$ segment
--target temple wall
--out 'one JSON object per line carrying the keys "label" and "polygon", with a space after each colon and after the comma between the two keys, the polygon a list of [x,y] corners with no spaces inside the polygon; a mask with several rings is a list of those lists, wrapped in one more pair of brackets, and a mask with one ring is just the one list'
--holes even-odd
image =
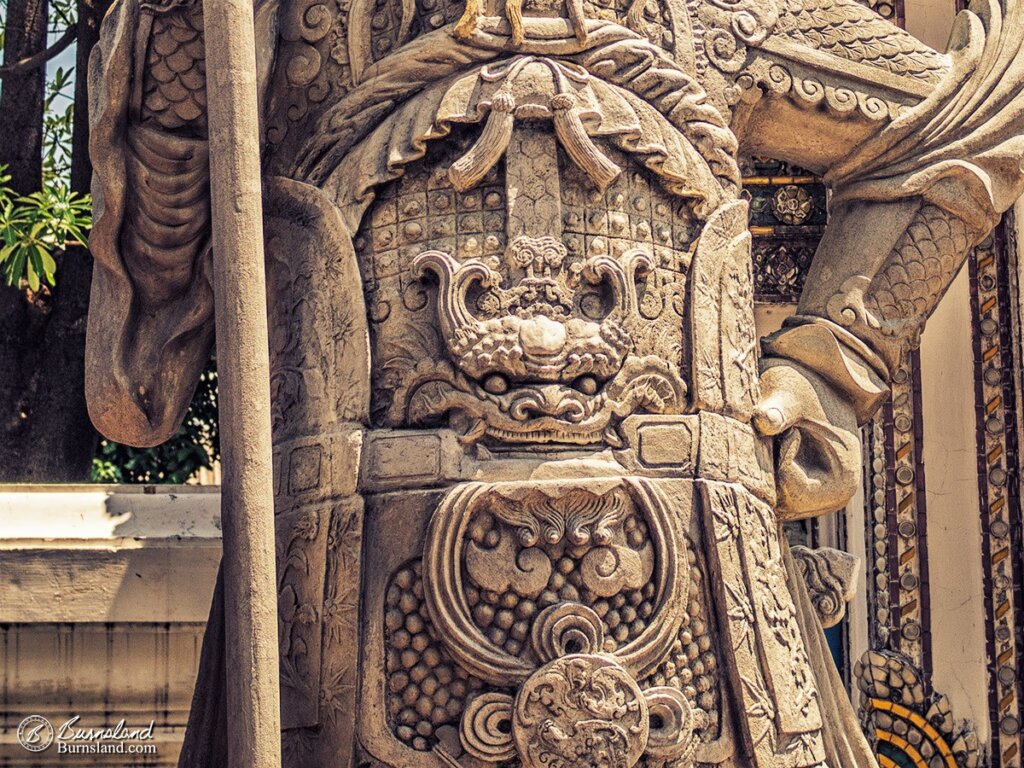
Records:
{"label": "temple wall", "polygon": [[[219,496],[216,488],[179,487],[163,488],[88,486],[0,486],[0,544],[6,571],[0,587],[0,765],[39,768],[80,765],[175,765],[189,709],[202,638],[220,555]],[[47,717],[55,727],[78,714],[82,727],[111,726],[123,717],[129,727],[154,724],[155,756],[110,755],[96,756],[59,755],[53,747],[40,755],[25,751],[16,740],[17,725],[30,713]]]}
{"label": "temple wall", "polygon": [[931,47],[937,50],[945,50],[951,28],[956,11],[956,5],[948,0],[905,0],[904,6],[905,14],[905,28],[916,37]]}
{"label": "temple wall", "polygon": [[[921,342],[921,392],[926,496],[928,520],[929,591],[932,615],[931,656],[934,664],[933,685],[948,695],[956,716],[977,722],[979,739],[988,739],[988,685],[984,674],[985,654],[982,536],[978,508],[977,465],[974,398],[956,394],[973,392],[972,367],[966,364],[972,357],[969,273],[963,270],[931,319]],[[951,620],[934,620],[946,616]]]}
{"label": "temple wall", "polygon": [[[865,558],[859,593],[849,607],[846,636],[850,658],[859,662],[851,672],[850,689],[865,718],[872,713],[872,703],[861,695],[863,679],[884,669],[914,683],[903,685],[913,716],[944,727],[939,748],[950,747],[955,765],[1018,768],[1021,758],[1020,675],[1021,619],[1020,591],[1021,575],[1019,475],[1021,337],[1017,217],[1012,217],[973,254],[928,323],[919,350],[903,362],[903,381],[896,380],[893,398],[866,431],[865,493],[844,512],[847,534],[841,545]],[[943,48],[958,5],[950,0],[909,0],[896,4],[894,14],[910,32],[933,47]],[[914,735],[916,727],[908,720],[892,726]],[[904,757],[882,750],[880,761]]]}

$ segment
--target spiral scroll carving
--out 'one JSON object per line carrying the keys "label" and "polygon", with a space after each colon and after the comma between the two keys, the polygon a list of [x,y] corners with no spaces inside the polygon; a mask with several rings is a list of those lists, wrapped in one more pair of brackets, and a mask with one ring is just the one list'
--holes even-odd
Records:
{"label": "spiral scroll carving", "polygon": [[488,692],[477,696],[466,709],[461,722],[460,735],[463,746],[471,755],[488,762],[498,762],[510,759],[515,755],[515,749],[511,738],[513,698],[506,694]]}
{"label": "spiral scroll carving", "polygon": [[600,619],[593,610],[577,603],[561,603],[543,610],[534,623],[532,633],[532,644],[541,661],[548,662],[564,655],[597,652],[603,647],[604,633]]}

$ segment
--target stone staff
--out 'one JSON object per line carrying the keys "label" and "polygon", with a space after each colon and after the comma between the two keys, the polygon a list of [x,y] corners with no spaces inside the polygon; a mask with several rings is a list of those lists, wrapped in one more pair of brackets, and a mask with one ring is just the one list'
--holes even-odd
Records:
{"label": "stone staff", "polygon": [[268,344],[264,263],[254,18],[251,0],[204,0],[204,29],[207,46],[207,76],[209,99],[209,149],[215,313],[219,382],[219,406],[223,470],[222,503],[229,759],[230,768],[275,768],[280,765],[280,699],[278,683],[278,652]]}

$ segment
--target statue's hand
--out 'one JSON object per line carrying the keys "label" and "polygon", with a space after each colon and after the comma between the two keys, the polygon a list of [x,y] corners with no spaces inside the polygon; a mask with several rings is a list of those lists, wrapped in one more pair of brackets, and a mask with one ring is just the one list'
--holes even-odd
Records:
{"label": "statue's hand", "polygon": [[779,514],[784,519],[798,519],[835,511],[845,506],[861,482],[861,440],[854,409],[829,383],[809,369],[790,360],[768,357],[763,362],[760,382],[762,397],[754,412],[754,426],[761,434],[775,438],[775,466]]}

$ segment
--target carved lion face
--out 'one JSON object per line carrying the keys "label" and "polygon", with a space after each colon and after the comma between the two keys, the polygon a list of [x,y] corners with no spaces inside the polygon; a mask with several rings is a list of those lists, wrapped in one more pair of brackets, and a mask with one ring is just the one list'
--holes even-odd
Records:
{"label": "carved lion face", "polygon": [[439,424],[444,418],[471,438],[490,437],[504,442],[617,443],[616,420],[632,411],[679,412],[685,408],[687,388],[681,373],[687,355],[684,330],[686,273],[698,228],[687,204],[665,192],[655,178],[622,154],[608,150],[619,172],[602,192],[548,133],[528,125],[511,138],[509,152],[473,187],[459,192],[448,171],[475,146],[468,131],[434,152],[385,189],[370,210],[357,242],[366,281],[374,349],[378,420],[389,426]]}

